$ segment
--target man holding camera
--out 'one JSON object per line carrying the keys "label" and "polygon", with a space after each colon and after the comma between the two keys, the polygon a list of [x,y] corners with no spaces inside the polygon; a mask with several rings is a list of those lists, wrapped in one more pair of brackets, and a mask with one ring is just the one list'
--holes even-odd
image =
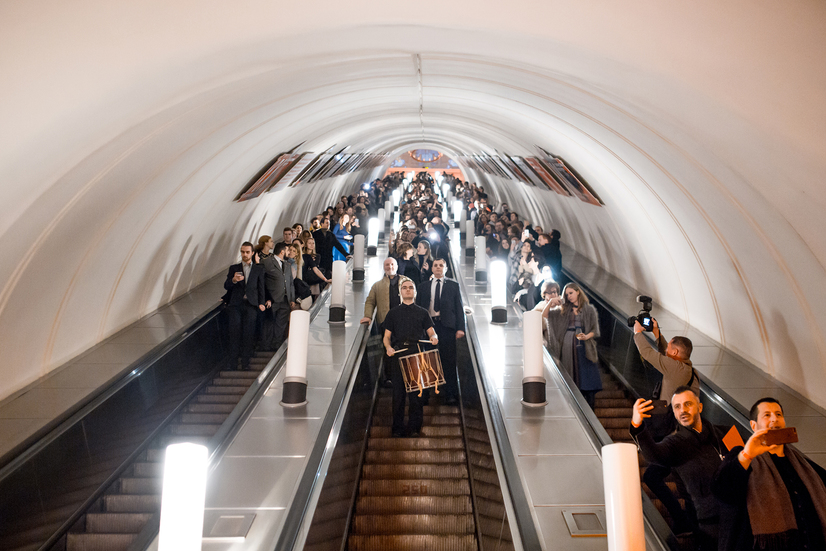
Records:
{"label": "man holding camera", "polygon": [[[675,390],[682,386],[688,386],[699,397],[699,381],[691,363],[692,343],[687,337],[677,336],[667,342],[661,333],[657,321],[650,316],[651,298],[640,295],[636,300],[643,303],[643,314],[634,321],[634,341],[642,358],[663,375],[659,393],[653,398],[665,401],[665,409],[654,413],[648,424],[650,433],[654,441],[659,441],[673,432],[676,427],[675,418],[669,411],[670,400]],[[671,472],[670,466],[659,464],[650,464],[643,474],[643,480],[649,488],[661,501],[675,522],[674,531],[677,535],[687,534],[693,531],[691,526],[692,508],[688,502],[685,512],[677,499],[664,480]],[[643,333],[645,329],[638,319],[648,320],[659,350],[653,348]],[[681,494],[685,493],[681,480],[677,482]]]}
{"label": "man holding camera", "polygon": [[714,477],[711,490],[721,503],[720,550],[731,551],[756,549],[799,550],[826,550],[826,470],[806,458],[787,442],[796,441],[796,433],[789,438],[786,422],[781,404],[775,398],[761,398],[750,409],[750,426],[754,432],[745,444],[731,449]]}
{"label": "man holding camera", "polygon": [[[694,535],[698,550],[716,550],[719,522],[718,503],[711,490],[713,476],[722,462],[725,451],[722,442],[723,432],[701,418],[702,406],[697,392],[689,386],[679,386],[671,397],[673,414],[679,424],[676,431],[659,442],[655,441],[644,420],[651,417],[651,412],[654,407],[651,400],[638,399],[634,404],[630,432],[647,462],[675,469],[686,485],[688,493],[696,509],[698,527]],[[675,534],[680,531],[675,518]]]}

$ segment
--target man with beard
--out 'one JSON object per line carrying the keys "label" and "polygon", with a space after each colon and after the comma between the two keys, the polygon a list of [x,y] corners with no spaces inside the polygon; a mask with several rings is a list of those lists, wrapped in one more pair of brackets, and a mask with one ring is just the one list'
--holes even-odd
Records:
{"label": "man with beard", "polygon": [[715,473],[722,462],[726,450],[722,443],[723,431],[700,418],[703,407],[695,390],[688,386],[680,386],[675,390],[671,400],[672,410],[679,424],[676,431],[657,443],[647,429],[643,420],[652,416],[648,413],[654,408],[650,400],[638,399],[634,404],[630,431],[644,458],[649,462],[674,469],[684,482],[697,514],[697,525],[695,533],[695,542],[698,550],[716,550],[719,524],[719,513],[718,502],[711,490],[712,481]]}

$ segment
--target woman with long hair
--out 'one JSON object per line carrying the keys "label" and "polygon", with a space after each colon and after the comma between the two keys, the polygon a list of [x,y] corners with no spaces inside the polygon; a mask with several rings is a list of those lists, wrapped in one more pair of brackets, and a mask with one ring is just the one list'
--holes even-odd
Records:
{"label": "woman with long hair", "polygon": [[431,266],[432,262],[431,251],[431,246],[429,241],[425,239],[422,239],[418,242],[416,254],[413,258],[415,265],[418,269],[419,275],[419,282],[421,282],[429,280],[432,273]]}
{"label": "woman with long hair", "polygon": [[254,252],[256,253],[253,258],[255,263],[260,263],[262,259],[269,257],[271,254],[275,244],[271,236],[265,235],[260,236],[258,241],[254,248]]}
{"label": "woman with long hair", "polygon": [[416,250],[410,242],[403,241],[399,243],[397,250],[397,259],[398,265],[397,274],[407,276],[418,285],[420,282],[420,272],[418,267],[414,260],[412,260]]}
{"label": "woman with long hair", "polygon": [[303,280],[310,285],[311,291],[314,303],[317,298],[322,286],[331,282],[321,270],[319,266],[320,258],[316,251],[314,238],[310,237],[306,242],[303,257]]}
{"label": "woman with long hair", "polygon": [[563,303],[548,311],[548,322],[557,341],[557,352],[563,368],[570,374],[593,410],[596,395],[602,388],[598,360],[596,340],[600,335],[597,311],[581,288],[575,283],[569,283],[564,287],[561,299],[556,299],[555,304]]}
{"label": "woman with long hair", "polygon": [[[332,232],[339,242],[348,252],[351,251],[350,244],[352,240],[352,236],[349,230],[350,226],[350,217],[344,212],[342,207],[342,213],[335,227]],[[346,256],[340,252],[337,248],[333,248],[333,260],[346,260]]]}
{"label": "woman with long hair", "polygon": [[303,255],[303,249],[301,240],[297,238],[293,240],[291,246],[294,250],[294,254],[295,262],[297,268],[295,277],[298,279],[303,279],[303,268],[304,264]]}

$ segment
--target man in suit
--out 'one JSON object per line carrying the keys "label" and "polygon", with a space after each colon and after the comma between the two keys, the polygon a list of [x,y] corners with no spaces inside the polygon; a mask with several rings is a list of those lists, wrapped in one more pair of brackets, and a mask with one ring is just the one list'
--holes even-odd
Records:
{"label": "man in suit", "polygon": [[456,340],[464,336],[465,322],[463,306],[458,283],[454,280],[445,277],[446,263],[445,258],[436,258],[432,263],[432,278],[419,284],[416,302],[420,306],[428,310],[439,340],[438,347],[445,379],[445,405],[454,405],[458,400],[458,378],[456,362]]}
{"label": "man in suit", "polygon": [[270,320],[268,321],[269,331],[265,331],[268,349],[277,350],[286,339],[288,323],[291,310],[296,308],[296,303],[292,272],[289,264],[286,260],[287,244],[282,241],[275,245],[272,255],[262,259],[265,275],[267,300],[266,307],[271,310]]}
{"label": "man in suit", "polygon": [[329,218],[324,218],[320,222],[321,226],[319,230],[313,232],[312,234],[316,244],[316,250],[320,260],[319,265],[328,278],[332,272],[333,256],[333,250],[336,249],[348,259],[350,255],[349,251],[342,245],[333,233],[329,230],[330,226],[330,222]]}
{"label": "man in suit", "polygon": [[229,362],[228,369],[232,370],[236,368],[239,356],[241,357],[241,370],[248,370],[253,350],[257,313],[265,310],[265,292],[264,273],[262,267],[252,263],[253,251],[253,245],[249,242],[244,242],[241,246],[241,263],[230,266],[227,275],[224,286],[227,292],[223,297],[226,303],[229,320]]}

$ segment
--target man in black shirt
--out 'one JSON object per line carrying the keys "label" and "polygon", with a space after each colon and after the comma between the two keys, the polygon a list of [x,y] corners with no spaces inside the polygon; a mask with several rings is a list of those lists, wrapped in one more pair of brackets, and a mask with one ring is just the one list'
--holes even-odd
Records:
{"label": "man in black shirt", "polygon": [[[407,394],[401,369],[396,356],[397,351],[404,356],[419,352],[418,343],[426,334],[433,345],[438,345],[438,338],[428,311],[415,304],[416,286],[411,280],[405,279],[399,283],[401,304],[390,310],[384,321],[384,333],[383,342],[391,363],[390,370],[393,389],[392,408],[393,414],[392,433],[394,437],[407,435],[419,436],[423,421],[423,402],[416,392]],[[404,413],[406,395],[410,398],[408,424],[405,428]]]}
{"label": "man in black shirt", "polygon": [[765,439],[770,430],[786,428],[786,422],[781,404],[773,398],[762,398],[753,405],[750,412],[750,426],[754,432],[743,447],[737,446],[731,450],[714,476],[712,490],[721,503],[720,550],[735,551],[754,549],[801,550],[811,551],[826,549],[826,471],[801,454],[796,448],[788,444],[767,445]]}

